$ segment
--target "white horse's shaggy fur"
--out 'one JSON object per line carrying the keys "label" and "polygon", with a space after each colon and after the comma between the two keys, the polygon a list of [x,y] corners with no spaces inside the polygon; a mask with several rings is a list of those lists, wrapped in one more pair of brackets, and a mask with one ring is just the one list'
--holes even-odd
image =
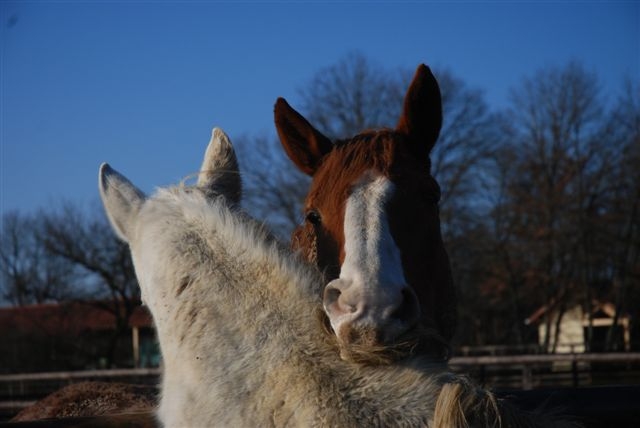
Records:
{"label": "white horse's shaggy fur", "polygon": [[163,357],[164,370],[159,419],[167,427],[336,426],[498,426],[502,420],[509,426],[510,417],[490,394],[447,372],[442,363],[431,363],[422,357],[413,357],[389,366],[364,366],[342,361],[333,337],[322,329],[320,296],[324,283],[318,272],[278,243],[258,223],[235,208],[241,188],[233,148],[222,132],[215,130],[197,186],[162,189],[149,199],[125,178],[104,164],[100,172],[100,190],[107,213],[116,231],[130,245],[143,298],[153,314]]}

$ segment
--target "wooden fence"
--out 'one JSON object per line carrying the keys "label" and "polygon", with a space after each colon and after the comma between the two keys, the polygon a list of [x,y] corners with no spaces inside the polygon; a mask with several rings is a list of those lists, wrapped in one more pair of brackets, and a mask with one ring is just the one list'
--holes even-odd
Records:
{"label": "wooden fence", "polygon": [[[454,357],[449,361],[453,371],[468,374],[483,386],[498,390],[526,390],[548,388],[569,388],[608,385],[640,385],[640,353],[609,353],[605,354],[549,354],[527,355],[467,356]],[[5,419],[20,409],[66,385],[82,381],[110,381],[154,385],[158,384],[161,369],[155,368],[121,369],[42,373],[14,374],[0,375],[0,420]]]}
{"label": "wooden fence", "polygon": [[553,354],[486,356],[467,356],[455,357],[450,360],[450,365],[453,370],[460,373],[467,373],[482,385],[495,389],[508,389],[527,390],[543,388],[553,388],[632,384],[640,385],[640,353],[590,353],[586,354]]}

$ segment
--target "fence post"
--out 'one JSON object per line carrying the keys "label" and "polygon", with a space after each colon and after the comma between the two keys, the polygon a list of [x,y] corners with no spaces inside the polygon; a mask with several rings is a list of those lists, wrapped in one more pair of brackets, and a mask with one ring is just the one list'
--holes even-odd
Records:
{"label": "fence post", "polygon": [[524,366],[523,364],[522,375],[522,389],[525,390],[530,390],[533,388],[532,381],[532,370],[530,365],[526,364]]}
{"label": "fence post", "polygon": [[140,350],[139,329],[135,325],[132,329],[132,346],[133,362],[134,368],[140,368]]}

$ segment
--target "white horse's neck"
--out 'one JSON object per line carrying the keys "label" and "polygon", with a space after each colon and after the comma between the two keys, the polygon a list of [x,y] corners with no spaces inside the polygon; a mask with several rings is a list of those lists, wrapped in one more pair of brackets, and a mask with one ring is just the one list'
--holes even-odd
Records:
{"label": "white horse's neck", "polygon": [[[140,241],[132,246],[134,261],[148,303],[156,321],[165,365],[164,392],[160,413],[162,420],[177,424],[198,422],[203,414],[221,425],[260,423],[267,415],[259,412],[249,415],[229,410],[228,406],[240,405],[244,393],[260,398],[262,411],[269,413],[279,408],[283,417],[291,418],[300,424],[315,424],[317,402],[328,409],[340,405],[332,402],[339,399],[327,392],[355,381],[369,371],[372,380],[369,388],[383,387],[384,382],[374,380],[391,374],[421,378],[424,386],[437,390],[437,379],[425,383],[425,374],[411,369],[395,367],[382,372],[358,367],[340,360],[337,350],[323,337],[317,315],[322,278],[314,268],[305,264],[273,240],[253,221],[229,209],[223,200],[204,203],[200,196],[180,191],[162,191],[141,208],[137,234]],[[291,406],[278,403],[290,395],[296,397]],[[423,404],[425,417],[430,415],[434,403]],[[190,419],[172,420],[176,414]],[[420,396],[425,392],[417,389],[415,395]],[[185,417],[184,408],[191,409]]]}

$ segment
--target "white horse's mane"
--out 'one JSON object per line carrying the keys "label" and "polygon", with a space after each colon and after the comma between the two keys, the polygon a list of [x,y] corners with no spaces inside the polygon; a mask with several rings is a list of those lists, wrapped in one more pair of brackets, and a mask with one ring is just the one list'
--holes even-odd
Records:
{"label": "white horse's mane", "polygon": [[[322,280],[318,271],[306,262],[297,254],[292,252],[274,236],[265,224],[256,220],[228,201],[224,195],[213,196],[193,187],[181,185],[157,189],[150,199],[154,201],[154,210],[164,206],[164,215],[174,217],[177,223],[183,222],[186,227],[199,233],[205,239],[214,239],[225,242],[227,251],[231,253],[243,253],[243,257],[252,262],[267,265],[274,270],[275,276],[285,278],[296,278],[301,288],[310,287],[315,289],[304,290],[306,296],[311,292],[321,293]],[[209,242],[211,247],[215,248],[217,244]]]}

